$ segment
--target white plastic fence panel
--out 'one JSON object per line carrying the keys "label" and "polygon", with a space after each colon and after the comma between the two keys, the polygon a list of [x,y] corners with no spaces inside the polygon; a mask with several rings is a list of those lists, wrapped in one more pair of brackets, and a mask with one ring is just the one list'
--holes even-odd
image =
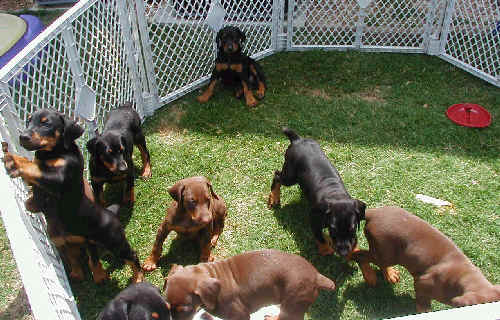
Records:
{"label": "white plastic fence panel", "polygon": [[417,0],[407,1],[377,0],[328,0],[324,1],[304,0],[289,0],[289,16],[288,27],[289,37],[288,50],[300,50],[317,48],[342,50],[343,49],[357,49],[367,51],[390,51],[423,52],[427,34],[430,30],[427,24],[431,23],[437,1],[421,1]]}
{"label": "white plastic fence panel", "polygon": [[[41,108],[55,109],[74,119],[79,93],[85,85],[96,93],[97,107],[96,113],[98,125],[102,127],[107,111],[126,101],[136,102],[136,109],[142,114],[142,90],[132,35],[133,25],[128,2],[120,0],[114,1],[81,0],[38,36],[0,71],[0,128],[1,140],[9,142],[11,151],[32,157],[30,153],[18,145],[19,132],[24,127],[27,115]],[[0,181],[5,198],[0,207],[14,253],[36,319],[81,319],[58,252],[51,245],[46,235],[46,227],[43,215],[32,214],[24,210],[24,203],[28,190],[20,179],[10,180],[1,167]],[[89,135],[88,131],[78,142],[83,150]],[[80,121],[83,126],[88,126]]]}
{"label": "white plastic fence panel", "polygon": [[[216,32],[206,21],[214,22],[208,15],[213,1],[205,0],[152,0],[145,2],[145,12],[150,40],[151,61],[146,61],[146,66],[152,66],[159,99],[159,106],[175,99],[184,94],[197,88],[209,79],[213,67],[216,54],[215,41]],[[243,51],[247,54],[258,59],[275,52],[278,28],[277,24],[279,20],[279,0],[212,0],[220,3],[225,13],[222,25],[231,25],[239,27],[246,35]]]}
{"label": "white plastic fence panel", "polygon": [[[28,197],[27,189],[20,178],[10,179],[2,166],[0,170],[0,190],[2,190],[2,201],[0,207],[1,214],[22,281],[30,303],[32,312],[36,319],[47,319],[62,320],[81,319],[61,260],[57,251],[52,245],[46,234],[46,224],[43,215],[31,213],[25,210],[24,202]],[[11,109],[10,98],[0,89],[0,124],[2,140],[9,143],[9,151],[14,152],[20,148],[17,142],[17,131],[9,132],[9,125],[4,119],[12,119],[16,112]],[[0,158],[4,153],[0,151]]]}
{"label": "white plastic fence panel", "polygon": [[497,86],[500,86],[500,1],[496,0],[480,0],[476,1],[458,0],[450,0],[447,7],[443,30],[443,36],[441,39],[441,57],[455,65]]}

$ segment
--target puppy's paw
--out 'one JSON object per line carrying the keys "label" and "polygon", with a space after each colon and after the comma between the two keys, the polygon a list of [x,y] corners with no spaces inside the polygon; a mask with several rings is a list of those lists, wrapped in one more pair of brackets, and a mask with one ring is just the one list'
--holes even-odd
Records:
{"label": "puppy's paw", "polygon": [[99,284],[100,284],[110,279],[109,275],[105,270],[101,269],[102,271],[103,272],[99,271],[93,270],[93,275],[94,283]]}
{"label": "puppy's paw", "polygon": [[331,238],[327,235],[324,234],[323,236],[325,240],[325,242],[323,243],[316,241],[316,242],[318,249],[318,253],[322,256],[331,255],[335,253],[335,251],[332,246],[333,242]]}
{"label": "puppy's paw", "polygon": [[196,98],[199,103],[204,103],[208,102],[208,101],[210,98],[210,96],[206,94],[203,94],[201,95]]}
{"label": "puppy's paw", "polygon": [[270,315],[265,315],[264,318],[266,320],[279,320],[279,316],[274,315],[276,316]]}
{"label": "puppy's paw", "polygon": [[267,206],[270,209],[281,206],[280,205],[280,198],[276,196],[273,192],[271,192],[268,197]]}
{"label": "puppy's paw", "polygon": [[157,260],[159,260],[154,258],[154,257],[149,256],[144,263],[143,262],[142,268],[145,272],[149,272],[153,271],[157,269]]}
{"label": "puppy's paw", "polygon": [[145,180],[146,180],[152,177],[152,173],[151,168],[150,166],[145,166],[141,174],[141,178]]}
{"label": "puppy's paw", "polygon": [[387,267],[383,272],[384,276],[388,282],[393,284],[398,282],[400,281],[400,277],[398,269],[397,271],[394,267]]}
{"label": "puppy's paw", "polygon": [[259,88],[256,92],[256,95],[257,99],[262,100],[265,96],[265,87],[260,85],[259,84]]}

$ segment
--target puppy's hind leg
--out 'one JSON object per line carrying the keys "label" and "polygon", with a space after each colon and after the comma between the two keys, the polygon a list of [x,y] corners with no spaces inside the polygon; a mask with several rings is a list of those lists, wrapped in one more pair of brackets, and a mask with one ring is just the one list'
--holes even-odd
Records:
{"label": "puppy's hind leg", "polygon": [[109,275],[107,273],[104,269],[99,259],[97,250],[96,246],[92,244],[88,244],[87,250],[88,256],[88,261],[89,267],[92,273],[95,284],[99,284],[109,279]]}
{"label": "puppy's hind leg", "polygon": [[151,167],[150,154],[147,148],[145,138],[142,132],[138,132],[135,136],[134,139],[134,143],[138,148],[141,154],[142,164],[142,168],[141,177],[147,179],[151,177],[152,175]]}
{"label": "puppy's hind leg", "polygon": [[377,281],[376,273],[369,264],[374,261],[370,252],[366,250],[360,250],[352,253],[352,260],[356,261],[359,265],[366,283],[370,286],[375,286]]}

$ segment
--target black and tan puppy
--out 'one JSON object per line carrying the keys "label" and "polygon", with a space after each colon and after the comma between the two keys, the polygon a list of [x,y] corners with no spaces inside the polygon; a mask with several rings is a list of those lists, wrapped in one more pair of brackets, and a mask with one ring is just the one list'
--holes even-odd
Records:
{"label": "black and tan puppy", "polygon": [[[311,139],[304,139],[288,128],[284,128],[283,132],[287,135],[291,142],[286,152],[282,170],[275,172],[268,201],[268,207],[280,205],[280,191],[281,185],[290,186],[298,183],[311,205],[310,220],[320,255],[326,255],[333,254],[336,250],[338,254],[349,259],[351,252],[357,248],[357,239],[356,232],[359,227],[360,221],[364,219],[364,214],[366,206],[362,201],[352,198],[347,191],[338,172],[321,149],[318,143]],[[325,239],[322,231],[324,227],[328,228],[330,236],[335,244],[335,250],[331,246],[328,239]]]}
{"label": "black and tan puppy", "polygon": [[218,51],[208,88],[196,99],[201,103],[205,103],[213,96],[216,84],[220,79],[224,85],[236,88],[235,95],[238,99],[244,96],[247,106],[252,107],[257,106],[257,101],[255,98],[252,90],[256,90],[256,95],[258,99],[264,98],[266,89],[266,83],[264,74],[259,64],[253,59],[242,52],[242,44],[247,39],[245,35],[238,27],[228,26],[221,29],[217,34],[216,41]]}
{"label": "black and tan puppy", "polygon": [[148,271],[155,270],[161,255],[164,242],[170,232],[174,231],[179,235],[189,238],[193,238],[198,241],[201,250],[200,257],[201,262],[213,261],[212,250],[216,245],[219,237],[223,230],[227,211],[226,205],[223,199],[213,191],[212,183],[205,177],[199,176],[182,179],[178,181],[168,190],[170,195],[174,200],[167,210],[167,214],[158,230],[155,242],[150,255],[143,264],[143,270]]}
{"label": "black and tan puppy", "polygon": [[75,141],[83,132],[83,128],[73,121],[67,119],[63,114],[48,109],[44,109],[33,113],[29,120],[27,128],[20,136],[20,145],[30,151],[35,151],[34,161],[9,153],[8,146],[4,143],[4,164],[8,174],[13,178],[20,177],[32,188],[32,197],[26,201],[26,208],[33,212],[43,212],[53,226],[57,226],[58,232],[50,237],[58,248],[68,245],[83,245],[89,248],[90,259],[89,263],[94,274],[94,281],[99,282],[107,278],[97,257],[96,246],[101,246],[109,250],[117,255],[131,266],[134,272],[134,281],[141,281],[143,277],[139,262],[135,253],[131,248],[125,236],[124,229],[115,213],[96,204],[89,195],[89,191],[83,179],[83,156]]}
{"label": "black and tan puppy", "polygon": [[243,253],[218,262],[204,263],[185,267],[174,265],[165,280],[164,293],[171,308],[171,313],[174,319],[192,319],[198,307],[202,304],[206,311],[216,316],[229,320],[250,320],[250,314],[265,306],[276,304],[280,304],[280,312],[279,317],[272,317],[266,316],[267,319],[304,319],[304,314],[315,301],[319,294],[320,289],[331,291],[335,289],[335,283],[318,272],[312,264],[300,256],[275,250],[260,250]]}
{"label": "black and tan puppy", "polygon": [[371,287],[376,284],[376,275],[369,263],[373,263],[379,266],[388,282],[395,283],[399,281],[399,272],[391,266],[402,265],[410,272],[414,279],[414,286],[416,298],[416,311],[421,312],[431,311],[431,300],[435,299],[443,303],[456,307],[496,301],[500,301],[500,285],[493,285],[485,278],[480,269],[475,266],[451,240],[438,230],[425,221],[401,208],[393,207],[378,208],[366,210],[366,223],[364,231],[369,244],[369,251],[363,250],[353,253],[352,258],[359,263],[365,280]]}
{"label": "black and tan puppy", "polygon": [[104,183],[112,183],[120,181],[125,181],[125,189],[123,193],[122,203],[132,204],[135,200],[134,189],[134,178],[135,170],[132,158],[133,146],[136,145],[141,153],[143,167],[141,175],[144,179],[151,177],[151,169],[150,156],[141,127],[141,121],[139,116],[130,103],[128,103],[110,111],[102,133],[91,139],[87,143],[87,148],[90,154],[89,168],[91,176],[91,183],[97,200],[104,204],[102,196],[103,188]]}
{"label": "black and tan puppy", "polygon": [[132,284],[122,291],[112,300],[106,305],[97,318],[99,320],[171,320],[169,306],[162,296],[159,289],[147,282],[143,282]]}

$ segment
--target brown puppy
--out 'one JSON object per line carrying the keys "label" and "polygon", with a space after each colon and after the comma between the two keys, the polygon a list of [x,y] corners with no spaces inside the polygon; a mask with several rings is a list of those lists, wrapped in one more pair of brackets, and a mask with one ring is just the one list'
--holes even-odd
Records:
{"label": "brown puppy", "polygon": [[169,193],[174,201],[167,210],[167,215],[158,230],[155,242],[151,253],[143,265],[144,271],[151,271],[157,269],[157,264],[162,252],[163,243],[171,231],[175,231],[179,235],[198,239],[201,249],[200,262],[213,261],[211,254],[212,247],[214,248],[223,229],[227,210],[224,200],[214,192],[211,182],[205,177],[199,176],[183,179],[177,182],[169,189]]}
{"label": "brown puppy", "polygon": [[382,270],[386,279],[391,283],[399,282],[399,273],[390,266],[403,265],[414,276],[414,287],[416,295],[416,308],[418,312],[431,311],[430,301],[434,299],[446,304],[454,306],[463,306],[500,300],[500,286],[491,284],[454,243],[442,233],[423,220],[401,208],[393,207],[384,207],[366,210],[366,225],[364,231],[369,244],[369,251],[363,250],[353,253],[353,259],[359,263],[362,270],[365,281],[373,287],[376,283],[375,271],[368,264],[373,263],[378,265]]}
{"label": "brown puppy", "polygon": [[205,310],[218,317],[229,320],[234,319],[241,320],[250,319],[250,314],[264,306],[274,304],[280,304],[279,320],[294,319],[304,319],[304,314],[317,297],[320,289],[335,290],[335,285],[333,281],[322,275],[310,263],[300,256],[286,253],[276,250],[261,250],[247,252],[218,262],[206,263],[185,267],[174,265],[166,278],[164,288],[166,298],[170,305],[173,318],[178,319],[192,319],[198,306],[203,305]]}

